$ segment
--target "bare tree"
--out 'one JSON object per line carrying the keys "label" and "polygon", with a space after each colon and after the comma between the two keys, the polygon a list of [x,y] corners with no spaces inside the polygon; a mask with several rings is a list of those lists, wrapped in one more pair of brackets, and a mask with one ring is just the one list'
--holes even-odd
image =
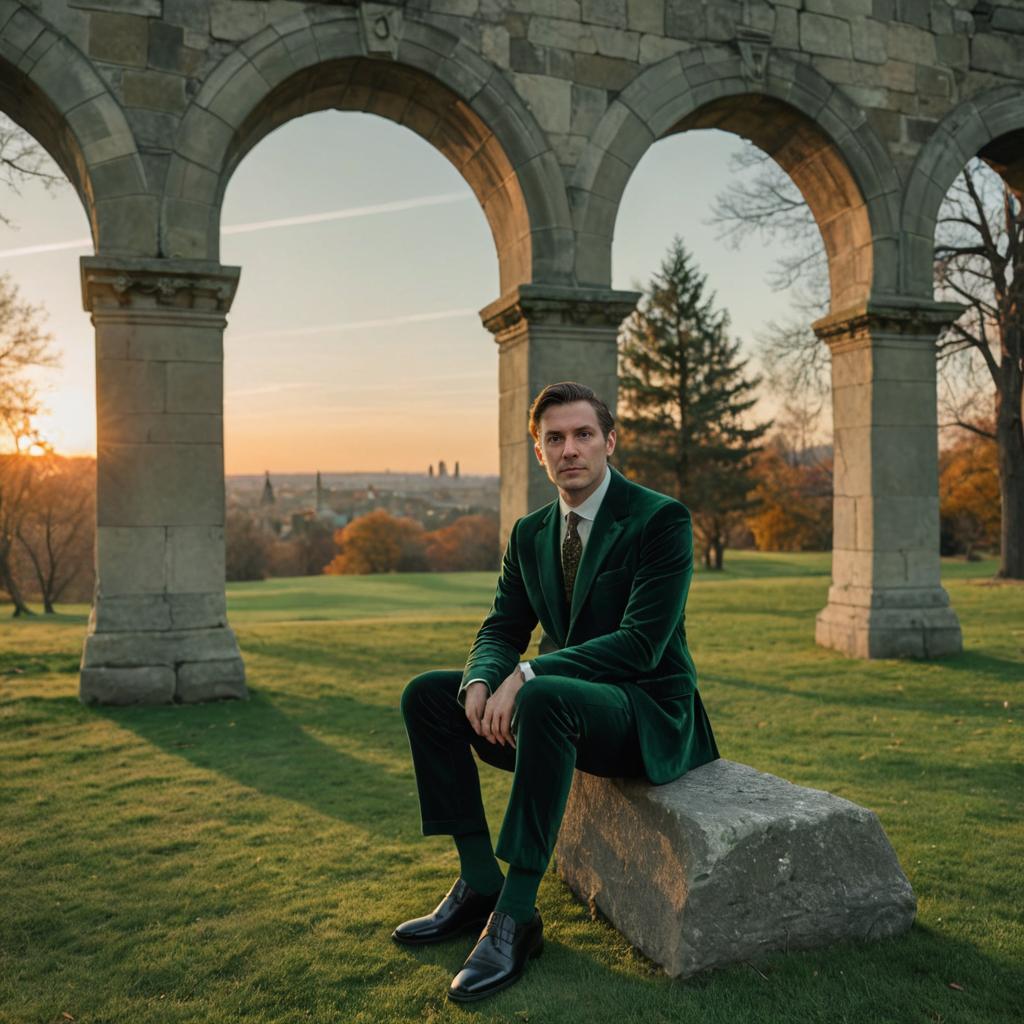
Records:
{"label": "bare tree", "polygon": [[32,458],[16,453],[6,455],[0,454],[0,588],[6,591],[13,605],[13,617],[33,614],[26,602],[16,572],[15,546],[21,526],[30,505],[33,482]]}
{"label": "bare tree", "polygon": [[0,275],[0,424],[16,448],[32,436],[31,421],[41,408],[36,387],[30,376],[30,371],[37,368],[58,366],[60,361],[52,348],[52,336],[41,328],[45,314],[41,307],[33,305],[21,299],[18,289],[8,274]]}
{"label": "bare tree", "polygon": [[[47,153],[38,144],[33,137],[5,115],[0,114],[0,185],[17,195],[21,194],[21,187],[30,182],[41,185],[49,191],[66,184],[66,180]],[[15,222],[0,208],[0,223],[12,228]]]}
{"label": "bare tree", "polygon": [[[993,437],[998,447],[1002,516],[1000,577],[1024,578],[1024,427],[1022,423],[1022,393],[1024,389],[1024,312],[1024,216],[1019,199],[980,159],[967,165],[942,203],[937,226],[935,280],[940,297],[961,301],[966,307],[962,316],[938,339],[940,416],[943,427],[954,427]],[[764,154],[750,147],[735,163],[742,173],[717,199],[711,217],[734,246],[752,234],[788,245],[771,283],[776,287],[801,286],[793,320],[785,325],[771,324],[761,339],[763,360],[772,384],[787,393],[823,397],[828,392],[828,353],[809,328],[813,314],[825,311],[828,293],[826,256],[811,213],[786,173]],[[988,417],[994,418],[994,432],[983,426]]]}
{"label": "bare tree", "polygon": [[45,613],[54,614],[56,602],[64,596],[70,586],[86,575],[92,559],[92,525],[95,497],[95,462],[91,458],[70,459],[49,455],[33,459],[34,482],[28,506],[17,527],[17,535],[36,581]]}

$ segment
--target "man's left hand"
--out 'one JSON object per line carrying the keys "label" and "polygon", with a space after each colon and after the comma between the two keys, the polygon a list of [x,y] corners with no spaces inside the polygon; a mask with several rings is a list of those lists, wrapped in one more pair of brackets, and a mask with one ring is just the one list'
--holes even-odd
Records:
{"label": "man's left hand", "polygon": [[521,671],[518,666],[513,671],[491,695],[487,701],[482,720],[482,735],[492,742],[507,743],[515,748],[515,740],[511,733],[510,727],[516,696],[525,681]]}

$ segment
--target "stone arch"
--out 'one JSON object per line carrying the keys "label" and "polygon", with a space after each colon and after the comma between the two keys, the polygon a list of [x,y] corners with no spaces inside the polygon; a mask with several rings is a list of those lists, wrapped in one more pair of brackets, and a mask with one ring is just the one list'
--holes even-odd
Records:
{"label": "stone arch", "polygon": [[577,238],[577,276],[581,282],[606,283],[610,280],[611,237],[625,185],[646,150],[661,137],[695,128],[718,128],[743,136],[764,150],[786,170],[810,206],[821,232],[829,259],[832,312],[863,304],[871,294],[894,292],[897,260],[896,213],[900,183],[891,160],[860,109],[813,69],[770,52],[760,72],[730,51],[708,45],[674,55],[645,70],[613,101],[588,143],[570,187]]}
{"label": "stone arch", "polygon": [[67,38],[22,4],[11,4],[0,16],[0,109],[33,136],[52,157],[78,193],[87,214],[96,251],[120,255],[156,255],[156,204],[146,193],[146,175],[124,112],[88,59]]}
{"label": "stone arch", "polygon": [[388,17],[392,30],[388,52],[374,52],[357,12],[343,9],[313,23],[302,13],[261,32],[212,70],[182,120],[168,175],[162,218],[162,255],[207,260],[218,259],[221,202],[230,175],[247,152],[270,131],[298,115],[330,108],[372,112],[406,126],[427,140],[455,165],[478,197],[496,242],[503,293],[529,280],[572,283],[572,228],[564,183],[549,143],[523,102],[501,74],[460,39],[394,10]]}
{"label": "stone arch", "polygon": [[964,166],[977,155],[987,162],[1016,193],[1024,198],[1024,89],[1017,84],[988,90],[960,104],[945,117],[919,152],[908,177],[901,207],[901,225],[905,248],[902,264],[904,290],[909,294],[930,298],[933,293],[934,238],[940,205]]}

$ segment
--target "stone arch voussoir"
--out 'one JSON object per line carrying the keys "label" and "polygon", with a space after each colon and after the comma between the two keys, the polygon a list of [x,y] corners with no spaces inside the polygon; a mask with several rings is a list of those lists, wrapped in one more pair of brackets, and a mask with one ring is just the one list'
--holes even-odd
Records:
{"label": "stone arch voussoir", "polygon": [[569,189],[577,235],[577,276],[582,283],[606,285],[610,280],[611,239],[622,195],[631,174],[649,147],[661,137],[688,129],[717,127],[740,135],[760,146],[788,171],[814,211],[829,256],[833,310],[862,304],[870,294],[895,292],[898,257],[898,202],[900,182],[887,152],[858,106],[814,70],[772,52],[764,76],[755,79],[738,56],[723,48],[709,45],[669,57],[639,74],[612,103],[585,148]]}
{"label": "stone arch voussoir", "polygon": [[548,140],[506,77],[459,38],[405,15],[394,14],[396,27],[390,50],[371,53],[356,10],[332,8],[328,16],[296,15],[261,31],[222,61],[205,80],[182,119],[168,174],[161,219],[164,256],[218,260],[221,204],[228,180],[243,156],[271,130],[299,115],[329,108],[359,110],[384,116],[420,134],[454,164],[476,194],[491,228],[499,258],[502,293],[524,282],[573,283],[572,225],[564,182]]}
{"label": "stone arch voussoir", "polygon": [[132,132],[122,109],[93,65],[68,38],[60,33],[26,6],[15,3],[0,7],[0,109],[33,136],[53,158],[80,196],[88,218],[96,251],[120,255],[156,255],[157,200],[147,193],[145,172]]}
{"label": "stone arch voussoir", "polygon": [[935,230],[942,202],[965,165],[976,156],[984,158],[1019,195],[1024,189],[1024,86],[1008,85],[986,91],[961,103],[946,115],[918,154],[907,180],[902,199],[900,224],[904,241],[901,268],[905,293],[932,298],[934,283],[933,267]]}

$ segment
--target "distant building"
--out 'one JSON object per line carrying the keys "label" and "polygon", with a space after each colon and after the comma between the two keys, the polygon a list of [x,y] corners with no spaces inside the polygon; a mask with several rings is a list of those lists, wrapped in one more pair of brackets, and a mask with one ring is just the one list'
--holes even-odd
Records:
{"label": "distant building", "polygon": [[457,459],[454,466],[454,475],[455,480],[460,478],[460,465]]}
{"label": "distant building", "polygon": [[265,471],[265,479],[260,500],[260,507],[274,506],[275,502],[274,490],[269,475],[269,471]]}
{"label": "distant building", "polygon": [[438,478],[444,478],[448,475],[446,463],[444,460],[439,460],[438,465]]}
{"label": "distant building", "polygon": [[435,477],[434,476],[434,469],[433,464],[430,464],[428,468],[428,476],[431,478]]}

